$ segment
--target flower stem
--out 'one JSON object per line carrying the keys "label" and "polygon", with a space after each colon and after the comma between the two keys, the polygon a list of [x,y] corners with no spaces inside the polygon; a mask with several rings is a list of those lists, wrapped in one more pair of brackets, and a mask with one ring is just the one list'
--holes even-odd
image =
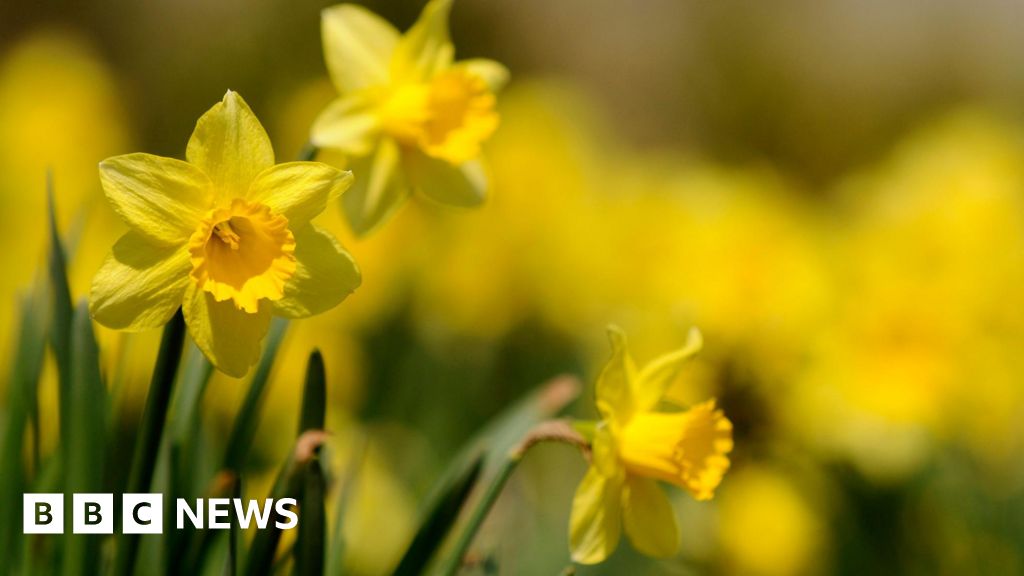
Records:
{"label": "flower stem", "polygon": [[451,553],[445,561],[439,573],[445,576],[452,576],[458,571],[468,550],[481,526],[500,495],[512,474],[529,449],[539,443],[552,441],[566,443],[580,448],[585,454],[589,453],[589,443],[566,420],[553,420],[538,424],[523,438],[521,442],[510,450],[494,477],[471,513],[465,527],[456,542]]}
{"label": "flower stem", "polygon": [[[126,493],[143,493],[148,491],[152,480],[159,451],[168,409],[184,343],[185,323],[180,308],[164,328],[157,358],[138,434]],[[138,535],[125,534],[120,538],[113,574],[117,576],[128,576],[133,570],[138,550]]]}

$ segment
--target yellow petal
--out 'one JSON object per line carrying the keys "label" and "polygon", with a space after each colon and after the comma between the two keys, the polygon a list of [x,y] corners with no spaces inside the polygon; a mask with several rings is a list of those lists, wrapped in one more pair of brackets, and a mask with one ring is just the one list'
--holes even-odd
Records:
{"label": "yellow petal", "polygon": [[651,409],[661,400],[672,383],[677,377],[683,365],[701,349],[703,342],[702,335],[698,329],[694,328],[689,331],[686,343],[680,349],[662,356],[652,361],[641,370],[636,379],[633,394],[635,409],[642,411]]}
{"label": "yellow petal", "polygon": [[454,48],[450,40],[448,22],[452,0],[431,0],[424,8],[416,23],[398,42],[391,63],[391,75],[394,80],[401,82],[422,82],[430,79],[438,72],[450,66],[453,60]]}
{"label": "yellow petal", "polygon": [[623,493],[623,522],[626,533],[635,549],[646,555],[659,558],[671,557],[677,552],[680,540],[678,526],[669,499],[661,487],[653,480],[634,476],[630,476],[626,481]]}
{"label": "yellow petal", "polygon": [[357,176],[349,191],[342,196],[342,205],[348,221],[356,235],[365,235],[386,220],[405,201],[410,192],[400,169],[400,150],[393,140],[385,138],[381,140],[376,153],[371,157],[353,160],[351,168]]}
{"label": "yellow petal", "polygon": [[294,232],[296,243],[295,255],[297,268],[285,287],[284,297],[273,303],[275,314],[291,318],[306,317],[323,312],[335,306],[356,289],[361,282],[361,274],[353,259],[330,234],[310,224]]}
{"label": "yellow petal", "polygon": [[162,244],[173,245],[184,243],[189,237],[199,221],[212,204],[209,179],[197,168],[183,161],[146,154],[138,153],[108,158],[99,164],[100,178],[105,195],[119,216],[133,229],[146,238]]}
{"label": "yellow petal", "polygon": [[187,246],[156,246],[136,232],[129,232],[118,240],[101,268],[93,278],[90,299],[90,313],[97,322],[112,329],[141,330],[163,326],[181,305],[186,288],[190,282],[189,273],[191,266]]}
{"label": "yellow petal", "polygon": [[606,477],[610,478],[620,476],[623,472],[619,464],[619,457],[614,433],[612,429],[614,422],[606,421],[601,421],[596,426],[594,438],[592,442],[592,462],[594,467]]}
{"label": "yellow petal", "polygon": [[343,94],[371,86],[388,83],[389,63],[399,38],[399,32],[382,18],[362,7],[350,4],[343,4],[325,9],[321,12],[321,32],[326,65],[336,89]]}
{"label": "yellow petal", "polygon": [[311,129],[311,142],[318,147],[337,150],[356,156],[364,156],[370,153],[380,127],[379,119],[375,109],[377,102],[366,92],[361,92],[336,99],[325,108],[316,119]]}
{"label": "yellow petal", "polygon": [[612,356],[605,365],[596,382],[597,407],[604,418],[625,422],[631,416],[634,409],[631,394],[631,383],[634,379],[636,370],[634,362],[627,349],[626,336],[621,329],[614,325],[608,327],[608,334],[612,349]]}
{"label": "yellow petal", "polygon": [[413,186],[427,197],[442,204],[464,207],[479,206],[485,199],[487,194],[488,178],[481,161],[471,161],[455,166],[443,160],[432,158],[424,154],[413,151],[408,154],[406,163]]}
{"label": "yellow petal", "polygon": [[605,478],[596,468],[591,467],[578,487],[573,500],[570,522],[570,548],[573,561],[583,564],[596,564],[605,560],[616,548],[620,539],[622,526],[621,517],[621,484],[618,480]]}
{"label": "yellow petal", "polygon": [[260,172],[274,164],[274,155],[271,143],[262,125],[242,98],[235,92],[228,90],[223,99],[200,117],[188,143],[186,153],[188,161],[203,170],[212,180],[219,198],[244,197],[251,183]]}
{"label": "yellow petal", "polygon": [[500,92],[508,82],[510,74],[508,68],[496,61],[489,59],[481,58],[464,60],[456,63],[456,66],[463,67],[477,76],[483,79],[492,93]]}
{"label": "yellow petal", "polygon": [[211,293],[197,289],[195,282],[189,282],[184,297],[183,311],[190,335],[200,349],[217,369],[232,377],[243,377],[259,358],[261,350],[261,343],[268,329],[271,318],[271,307],[268,301],[260,301],[258,313],[248,313],[240,310],[230,301],[217,302]]}
{"label": "yellow petal", "polygon": [[259,174],[253,182],[247,197],[250,202],[256,202],[266,205],[276,214],[283,215],[288,221],[289,226],[293,231],[304,226],[313,218],[323,211],[328,201],[338,198],[353,182],[352,171],[344,171],[321,162],[289,162],[271,167]]}

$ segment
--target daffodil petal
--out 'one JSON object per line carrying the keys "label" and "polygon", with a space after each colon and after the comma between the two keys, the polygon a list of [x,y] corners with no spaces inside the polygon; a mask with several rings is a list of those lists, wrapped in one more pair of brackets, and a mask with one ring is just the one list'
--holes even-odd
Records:
{"label": "daffodil petal", "polygon": [[570,520],[570,548],[573,561],[583,564],[596,564],[605,560],[616,548],[620,539],[622,526],[621,513],[621,484],[618,480],[606,478],[592,466],[581,482],[574,495]]}
{"label": "daffodil petal", "polygon": [[376,102],[365,91],[337,98],[326,107],[316,119],[311,129],[311,142],[318,147],[337,150],[356,156],[364,156],[370,153],[375,139],[379,132],[379,119],[375,109]]}
{"label": "daffodil petal", "polygon": [[507,83],[510,75],[508,68],[499,62],[489,59],[481,58],[464,60],[456,63],[456,66],[460,66],[465,68],[477,76],[483,79],[492,93],[496,93],[502,90]]}
{"label": "daffodil petal", "polygon": [[669,500],[663,489],[653,480],[635,476],[631,476],[626,480],[623,492],[623,522],[626,533],[635,549],[643,554],[658,558],[672,557],[678,550],[680,540],[678,526]]}
{"label": "daffodil petal", "polygon": [[162,246],[153,244],[136,232],[130,231],[118,240],[101,268],[93,279],[90,297],[90,313],[96,321],[109,328],[131,330],[141,330],[159,327],[166,323],[181,305],[186,288],[190,282],[189,273],[191,266],[187,246]]}
{"label": "daffodil petal", "polygon": [[596,382],[597,408],[604,418],[624,422],[632,415],[634,408],[631,390],[632,382],[636,376],[636,370],[634,362],[628,351],[625,333],[616,326],[608,326],[608,334],[612,349],[612,355],[603,368]]}
{"label": "daffodil petal", "polygon": [[487,197],[488,178],[482,163],[478,160],[469,161],[457,166],[440,159],[432,158],[414,150],[407,155],[407,166],[413,186],[428,198],[443,204],[464,207],[473,207],[482,204]]}
{"label": "daffodil petal", "polygon": [[432,78],[437,72],[450,66],[453,60],[454,48],[450,39],[448,21],[453,0],[431,0],[424,8],[418,20],[406,34],[401,37],[395,49],[391,65],[391,74],[393,79],[406,82],[420,82]]}
{"label": "daffodil petal", "polygon": [[381,140],[376,153],[367,158],[353,160],[351,168],[357,176],[349,191],[342,196],[342,205],[348,221],[356,235],[365,235],[386,220],[408,197],[409,191],[400,168],[400,150],[393,140],[385,138]]}
{"label": "daffodil petal", "polygon": [[189,333],[196,344],[216,368],[232,377],[243,377],[259,359],[262,341],[268,330],[271,318],[271,307],[267,301],[261,301],[257,313],[247,313],[238,309],[230,300],[219,302],[215,301],[212,294],[198,289],[194,282],[189,282],[184,297],[183,311]]}
{"label": "daffodil petal", "polygon": [[270,208],[274,213],[283,215],[288,221],[289,227],[295,230],[304,226],[313,218],[323,211],[328,201],[338,198],[353,182],[352,171],[344,171],[324,163],[316,162],[291,162],[273,166],[260,173],[253,182],[248,194],[248,201],[262,203]]}
{"label": "daffodil petal", "polygon": [[149,240],[167,245],[176,245],[185,243],[212,202],[209,179],[195,166],[179,160],[141,153],[134,153],[105,159],[99,166],[100,179],[105,195],[116,212],[131,228]]}
{"label": "daffodil petal", "polygon": [[387,84],[389,63],[399,39],[399,32],[386,21],[363,7],[350,4],[343,4],[324,9],[321,14],[321,29],[324,53],[329,74],[337,90],[343,94],[370,86]]}
{"label": "daffodil petal", "polygon": [[648,410],[656,406],[678,375],[683,365],[701,349],[703,342],[702,335],[698,329],[692,328],[689,333],[686,342],[682,348],[653,360],[640,371],[636,379],[633,391],[634,405],[637,410]]}
{"label": "daffodil petal", "polygon": [[203,170],[211,179],[220,198],[244,197],[251,183],[259,173],[274,164],[274,155],[270,140],[261,124],[244,100],[235,92],[228,90],[223,99],[200,117],[188,143],[186,153],[188,161]]}
{"label": "daffodil petal", "polygon": [[310,224],[294,232],[296,243],[295,257],[297,266],[295,272],[286,284],[283,298],[274,302],[274,312],[278,315],[291,318],[302,318],[323,312],[335,306],[356,289],[361,284],[361,274],[354,260],[332,235]]}
{"label": "daffodil petal", "polygon": [[620,465],[614,435],[612,431],[613,422],[607,421],[600,421],[597,426],[592,444],[592,464],[603,475],[610,478],[623,474]]}

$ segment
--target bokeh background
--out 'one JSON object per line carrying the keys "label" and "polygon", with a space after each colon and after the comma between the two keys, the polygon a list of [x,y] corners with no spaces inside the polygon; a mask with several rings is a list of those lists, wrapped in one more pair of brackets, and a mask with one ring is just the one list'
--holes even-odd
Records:
{"label": "bokeh background", "polygon": [[[705,332],[706,349],[671,391],[681,404],[716,396],[736,426],[733,466],[713,502],[697,503],[676,490],[684,546],[675,560],[647,561],[624,545],[609,562],[580,574],[1015,574],[1024,572],[1024,45],[1024,5],[998,0],[788,0],[766,3],[689,0],[521,0],[517,2],[457,0],[451,25],[459,57],[486,56],[507,63],[514,78],[501,99],[502,127],[486,149],[495,176],[493,198],[478,211],[455,211],[417,201],[369,239],[353,239],[336,208],[322,218],[355,255],[365,274],[361,290],[329,314],[294,324],[273,377],[251,464],[250,497],[264,496],[295,425],[304,360],[314,345],[324,351],[328,373],[335,474],[357,477],[344,527],[348,570],[355,574],[385,574],[402,553],[432,484],[466,439],[496,413],[548,378],[567,371],[590,382],[608,353],[603,327],[611,321],[626,328],[640,362],[680,345],[693,324]],[[60,226],[73,241],[72,289],[85,298],[90,278],[123,228],[101,196],[95,164],[109,155],[138,151],[181,157],[195,119],[230,88],[241,92],[267,127],[280,160],[299,153],[314,115],[332,98],[320,51],[319,10],[329,3],[299,0],[5,2],[0,12],[0,351],[13,348],[14,301],[40,271],[45,255],[45,170],[53,168]],[[568,565],[567,528],[571,495],[586,465],[571,448],[536,448],[517,472],[474,546],[475,573],[556,574]],[[116,408],[110,417],[127,463],[159,334],[123,335],[100,330],[103,357]],[[218,376],[206,392],[203,427],[212,453],[221,445],[246,383]],[[375,2],[367,5],[404,29],[422,8],[419,2]],[[42,399],[44,412],[56,401],[52,369]],[[592,416],[589,388],[570,412]],[[56,430],[43,428],[43,445],[55,443]]]}

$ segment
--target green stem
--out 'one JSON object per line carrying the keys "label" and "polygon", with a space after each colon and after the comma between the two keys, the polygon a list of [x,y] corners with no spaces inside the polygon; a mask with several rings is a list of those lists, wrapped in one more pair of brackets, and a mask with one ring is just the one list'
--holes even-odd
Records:
{"label": "green stem", "polygon": [[451,576],[456,574],[462,563],[464,557],[476,535],[490,511],[521,459],[523,455],[511,455],[502,463],[501,467],[472,512],[463,531],[456,542],[453,550],[440,570],[440,575]]}
{"label": "green stem", "polygon": [[[184,344],[185,326],[183,315],[179,309],[164,328],[156,362],[137,439],[126,493],[143,493],[149,490],[156,464],[171,396]],[[125,534],[120,539],[113,574],[117,576],[128,576],[133,570],[138,550],[138,535]]]}
{"label": "green stem", "polygon": [[585,454],[589,453],[589,442],[566,420],[552,420],[539,423],[525,435],[521,442],[509,451],[496,474],[471,513],[450,554],[442,566],[439,573],[445,576],[453,576],[458,571],[469,548],[487,516],[500,495],[512,474],[529,449],[539,443],[552,441],[569,444],[580,448]]}

